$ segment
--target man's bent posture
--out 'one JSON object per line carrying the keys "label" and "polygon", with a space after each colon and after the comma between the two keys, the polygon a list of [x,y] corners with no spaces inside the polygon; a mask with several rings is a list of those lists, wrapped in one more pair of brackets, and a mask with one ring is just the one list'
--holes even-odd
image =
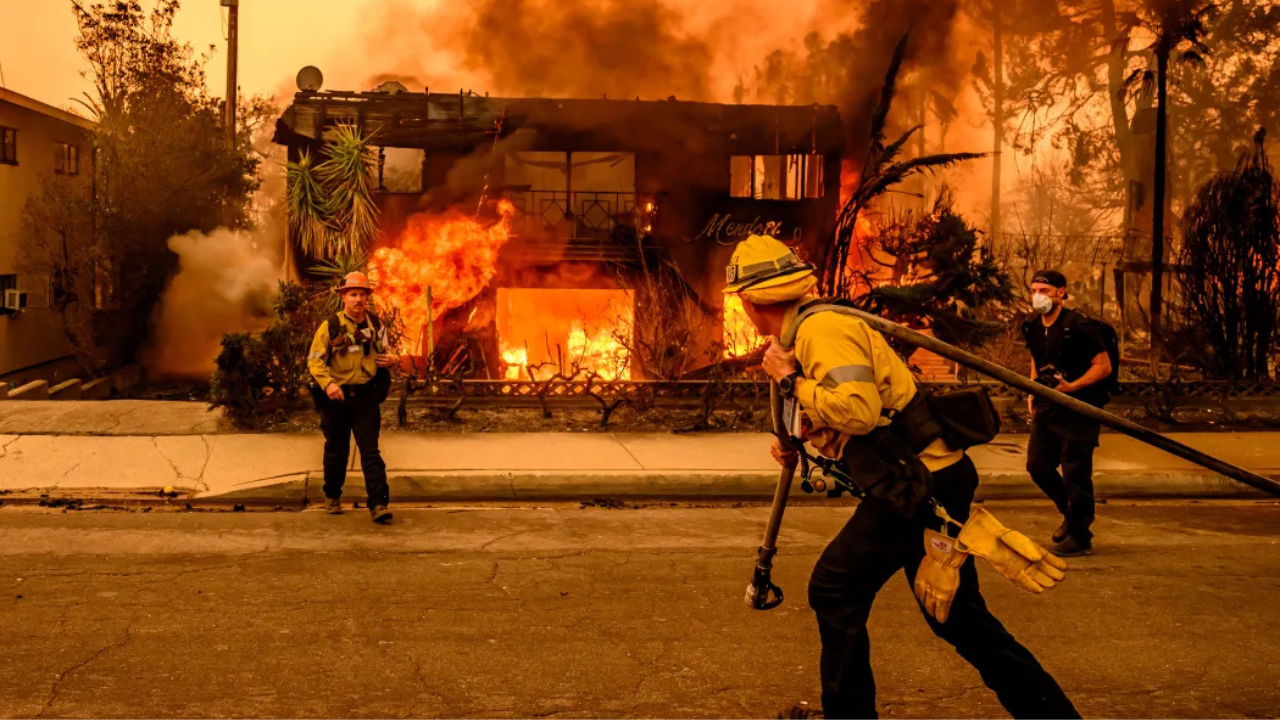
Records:
{"label": "man's bent posture", "polygon": [[[868,496],[819,558],[809,582],[809,602],[817,618],[822,646],[820,664],[823,712],[827,718],[877,717],[867,621],[876,593],[901,569],[923,603],[929,627],[979,670],[983,680],[1013,717],[1080,717],[1057,683],[989,611],[981,595],[973,559],[954,551],[956,542],[934,532],[947,548],[929,548],[926,566],[925,532],[944,525],[928,502],[900,503],[892,493]],[[912,374],[879,333],[857,318],[835,312],[816,312],[795,327],[805,308],[817,299],[809,295],[816,284],[812,268],[772,237],[752,236],[738,245],[731,260],[725,292],[741,294],[747,315],[760,333],[776,338],[766,354],[764,369],[786,391],[789,387],[813,426],[806,438],[825,456],[839,460],[855,479],[882,458],[865,457],[869,444],[859,441],[901,411],[918,395]],[[918,452],[919,476],[932,479],[932,497],[955,521],[966,522],[979,479],[975,467],[963,451],[953,451],[939,438]],[[1013,534],[991,519],[983,540]],[[792,462],[789,452],[775,442],[774,455],[780,462]],[[782,348],[777,339],[794,340],[794,351]],[[935,579],[949,576],[957,586],[948,588]],[[972,527],[989,516],[979,509]],[[987,557],[975,544],[971,552]]]}

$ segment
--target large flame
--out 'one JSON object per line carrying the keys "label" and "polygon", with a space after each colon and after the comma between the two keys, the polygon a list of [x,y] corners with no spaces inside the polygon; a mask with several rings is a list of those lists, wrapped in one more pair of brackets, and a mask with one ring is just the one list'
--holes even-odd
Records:
{"label": "large flame", "polygon": [[[439,318],[447,310],[461,306],[478,295],[496,274],[499,251],[509,238],[511,219],[515,212],[514,204],[502,199],[497,206],[500,221],[486,225],[472,217],[453,213],[442,215],[420,214],[410,217],[396,245],[377,249],[370,258],[370,273],[378,284],[377,290],[381,299],[398,309],[406,327],[406,345],[414,351],[421,351],[425,328],[430,320]],[[431,298],[429,314],[427,298],[429,287]]]}
{"label": "large flame", "polygon": [[746,314],[740,295],[726,295],[724,303],[724,323],[723,338],[724,356],[728,358],[737,357],[748,354],[767,343],[768,338],[760,335]]}
{"label": "large flame", "polygon": [[500,348],[505,365],[504,374],[505,379],[544,379],[558,373],[568,377],[584,377],[593,372],[603,380],[630,379],[631,354],[627,346],[633,335],[633,296],[629,291],[594,289],[569,290],[561,289],[499,288],[497,298],[497,320]]}

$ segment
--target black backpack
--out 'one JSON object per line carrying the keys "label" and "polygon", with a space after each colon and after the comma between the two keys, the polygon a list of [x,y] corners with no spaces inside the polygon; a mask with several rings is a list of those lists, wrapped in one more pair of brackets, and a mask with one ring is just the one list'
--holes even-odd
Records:
{"label": "black backpack", "polygon": [[1094,331],[1102,341],[1111,365],[1111,374],[1099,384],[1104,389],[1110,394],[1114,392],[1118,384],[1120,372],[1120,354],[1118,334],[1112,325],[1104,320],[1088,316],[1078,311],[1071,311],[1066,320],[1065,330],[1080,327],[1084,327]]}

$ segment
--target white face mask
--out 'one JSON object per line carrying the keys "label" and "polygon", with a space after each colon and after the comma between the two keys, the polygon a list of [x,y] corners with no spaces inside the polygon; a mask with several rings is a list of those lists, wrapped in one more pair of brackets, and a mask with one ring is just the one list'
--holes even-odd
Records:
{"label": "white face mask", "polygon": [[1047,296],[1042,294],[1035,294],[1032,299],[1032,305],[1034,310],[1043,315],[1049,313],[1053,310],[1054,306],[1053,300]]}

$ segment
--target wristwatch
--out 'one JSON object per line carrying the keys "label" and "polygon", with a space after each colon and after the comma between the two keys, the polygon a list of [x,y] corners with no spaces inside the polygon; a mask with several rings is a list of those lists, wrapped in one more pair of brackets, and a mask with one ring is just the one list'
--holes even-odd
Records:
{"label": "wristwatch", "polygon": [[784,397],[793,397],[798,380],[802,377],[801,373],[797,371],[786,376],[778,381],[779,390]]}

